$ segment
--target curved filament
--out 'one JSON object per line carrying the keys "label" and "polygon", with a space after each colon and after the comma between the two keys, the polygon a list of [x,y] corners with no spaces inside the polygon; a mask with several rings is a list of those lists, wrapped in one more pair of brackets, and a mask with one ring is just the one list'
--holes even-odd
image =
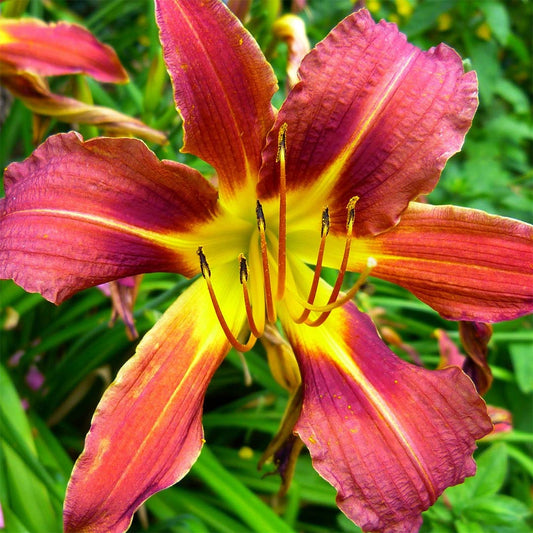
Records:
{"label": "curved filament", "polygon": [[197,254],[199,254],[201,271],[202,275],[206,282],[209,294],[218,320],[230,344],[238,351],[243,353],[251,350],[257,340],[257,338],[252,332],[246,344],[241,343],[232,333],[224,317],[212,285],[211,278],[211,272],[204,253],[203,252],[202,247],[198,247]]}

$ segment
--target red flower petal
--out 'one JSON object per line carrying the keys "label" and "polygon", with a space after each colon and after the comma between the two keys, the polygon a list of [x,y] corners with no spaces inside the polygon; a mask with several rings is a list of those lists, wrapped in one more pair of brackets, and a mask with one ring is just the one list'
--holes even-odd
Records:
{"label": "red flower petal", "polygon": [[63,22],[48,25],[38,19],[0,19],[0,61],[17,70],[26,70],[45,76],[79,73],[83,72],[100,81],[120,83],[128,81],[128,77],[113,49],[107,45],[101,43],[87,30],[80,26]]}
{"label": "red flower petal", "polygon": [[[127,529],[135,510],[152,494],[175,483],[187,473],[198,456],[204,441],[201,423],[203,401],[208,383],[228,350],[229,345],[212,309],[203,280],[199,280],[183,294],[139,344],[136,354],[122,369],[100,402],[87,437],[84,451],[76,463],[67,491],[64,512],[65,532],[88,531],[120,532]],[[237,331],[242,325],[243,313],[233,312],[230,323]],[[241,287],[235,284],[236,292],[240,295]]]}
{"label": "red flower petal", "polygon": [[276,89],[276,82],[271,68],[266,61],[256,43],[233,14],[220,1],[176,0],[157,0],[156,5],[156,14],[166,61],[174,86],[176,103],[184,120],[185,138],[184,151],[195,154],[214,166],[218,175],[222,200],[232,198],[236,190],[247,186],[255,186],[261,161],[261,152],[266,134],[273,124],[274,117],[270,101]]}
{"label": "red flower petal", "polygon": [[[533,227],[519,221],[487,214],[477,210],[448,206],[436,207],[413,203],[403,215],[399,224],[393,229],[374,238],[362,238],[355,241],[348,269],[362,272],[369,256],[375,257],[378,264],[371,274],[404,286],[447,319],[482,322],[495,322],[516,318],[533,311]],[[328,264],[333,267],[338,261],[332,252],[328,257]],[[343,244],[339,238],[336,247],[342,249]]]}
{"label": "red flower petal", "polygon": [[287,143],[286,166],[288,190],[305,189],[306,203],[310,210],[320,213],[324,205],[329,205],[332,230],[344,231],[346,219],[346,205],[351,197],[358,195],[356,234],[378,233],[394,225],[411,200],[433,189],[448,158],[460,149],[477,105],[477,85],[475,73],[464,74],[461,59],[454,51],[445,45],[423,52],[407,42],[395,25],[383,22],[375,24],[366,10],[361,10],[342,21],[303,61],[299,73],[302,80],[293,90],[280,111],[265,152],[258,192],[261,199],[276,195],[278,187],[276,156],[279,126],[287,122],[286,139]]}
{"label": "red flower petal", "polygon": [[476,393],[471,381],[456,367],[438,371],[431,371],[406,363],[393,354],[380,340],[370,319],[350,303],[332,314],[324,325],[316,329],[283,322],[300,365],[304,386],[304,400],[301,415],[295,430],[309,448],[315,469],[338,490],[337,502],[341,510],[364,530],[394,533],[415,531],[421,522],[420,513],[432,505],[446,487],[457,484],[476,472],[472,456],[476,440],[491,431],[492,427],[484,403]]}
{"label": "red flower petal", "polygon": [[194,233],[200,226],[210,222],[216,213],[216,192],[198,172],[178,163],[159,160],[140,140],[99,138],[84,142],[77,133],[52,136],[26,160],[9,166],[5,174],[6,197],[0,201],[0,278],[12,278],[28,291],[37,291],[56,303],[85,288],[123,277],[153,271],[168,271],[194,275],[199,269]]}

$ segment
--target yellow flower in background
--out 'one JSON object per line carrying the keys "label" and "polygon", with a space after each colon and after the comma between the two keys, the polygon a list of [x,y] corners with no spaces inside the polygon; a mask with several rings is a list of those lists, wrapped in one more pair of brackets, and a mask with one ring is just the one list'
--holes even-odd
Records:
{"label": "yellow flower in background", "polygon": [[440,31],[446,31],[450,29],[452,25],[453,19],[450,13],[446,12],[447,13],[442,13],[437,19],[437,29]]}
{"label": "yellow flower in background", "polygon": [[479,38],[483,40],[488,41],[491,39],[492,34],[491,30],[489,26],[486,22],[484,22],[479,25],[475,31],[475,33]]}
{"label": "yellow flower in background", "polygon": [[381,6],[381,2],[378,0],[368,0],[366,6],[368,10],[372,13],[375,13],[380,10]]}
{"label": "yellow flower in background", "polygon": [[413,10],[413,6],[410,1],[411,0],[396,0],[396,9],[398,14],[403,17],[408,18],[412,14]]}

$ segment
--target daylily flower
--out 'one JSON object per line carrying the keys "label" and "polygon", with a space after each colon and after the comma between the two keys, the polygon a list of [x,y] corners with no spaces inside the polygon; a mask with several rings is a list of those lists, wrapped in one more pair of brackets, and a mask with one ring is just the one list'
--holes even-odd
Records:
{"label": "daylily flower", "polygon": [[[68,487],[65,505],[65,531],[122,531],[129,526],[133,512],[152,494],[182,479],[198,456],[203,443],[202,406],[208,382],[232,346],[244,353],[267,331],[279,324],[297,360],[301,377],[301,411],[293,429],[309,450],[316,470],[336,488],[339,508],[366,531],[415,532],[421,522],[420,514],[447,488],[474,474],[474,443],[493,427],[471,380],[456,366],[434,372],[402,361],[384,345],[369,317],[350,300],[370,273],[406,287],[448,319],[487,322],[514,318],[532,311],[532,226],[470,209],[412,203],[419,195],[431,192],[447,159],[460,148],[477,106],[476,73],[464,73],[460,57],[445,44],[424,52],[406,42],[393,23],[374,23],[365,9],[347,17],[302,60],[298,82],[277,114],[270,104],[277,81],[255,42],[222,2],[215,0],[157,0],[156,12],[165,58],[186,132],[184,150],[209,162],[217,172],[218,190],[195,170],[177,162],[159,161],[142,142],[132,139],[97,138],[84,142],[76,132],[52,136],[25,161],[8,166],[0,230],[1,275],[58,303],[86,287],[145,272],[165,271],[198,277],[145,337],[101,400]],[[358,283],[343,296],[340,291],[345,271],[361,272]],[[336,268],[340,272],[333,288],[320,278],[322,266]]]}
{"label": "daylily flower", "polygon": [[112,48],[100,42],[86,29],[78,25],[61,22],[54,24],[47,24],[37,19],[26,18],[22,19],[0,18],[0,84],[7,88],[15,97],[20,98],[31,111],[38,115],[54,117],[62,122],[92,124],[102,127],[107,134],[118,135],[134,135],[159,144],[166,143],[166,136],[161,132],[149,127],[141,121],[109,108],[88,104],[75,99],[53,93],[49,88],[45,76],[54,76],[67,74],[84,73],[102,82],[123,83],[128,82],[128,77],[117,56]]}

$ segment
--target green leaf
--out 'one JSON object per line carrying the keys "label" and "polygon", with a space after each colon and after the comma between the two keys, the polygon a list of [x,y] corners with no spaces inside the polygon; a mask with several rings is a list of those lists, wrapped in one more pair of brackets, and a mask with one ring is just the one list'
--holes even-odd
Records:
{"label": "green leaf", "polygon": [[533,347],[531,343],[514,343],[509,345],[509,348],[518,386],[522,392],[527,393],[533,392]]}
{"label": "green leaf", "polygon": [[[7,505],[26,528],[35,533],[42,531],[53,531],[59,529],[60,507],[63,496],[53,480],[39,461],[30,425],[22,408],[21,401],[4,367],[0,365],[0,445],[2,449],[2,475],[5,479],[8,492],[8,500]],[[51,499],[55,496],[56,500],[54,505]]]}
{"label": "green leaf", "polygon": [[4,517],[5,524],[2,530],[6,533],[30,533],[30,530],[28,530],[12,510],[8,507],[4,505],[2,509]]}
{"label": "green leaf", "polygon": [[409,19],[409,21],[402,27],[402,31],[406,33],[409,38],[420,34],[433,26],[440,15],[450,10],[457,4],[457,0],[440,0],[438,1],[421,2],[417,7]]}
{"label": "green leaf", "polygon": [[[166,524],[170,527],[173,523],[183,520],[183,514],[186,513],[190,516],[192,515],[202,522],[210,533],[233,533],[243,529],[243,524],[237,521],[225,512],[206,501],[206,497],[204,493],[185,489],[178,487],[173,487],[153,496],[146,502],[147,507],[162,521],[161,525]],[[178,528],[172,528],[173,531]]]}
{"label": "green leaf", "polygon": [[508,525],[513,522],[517,522],[527,517],[530,513],[529,507],[517,499],[503,495],[499,495],[480,498],[470,501],[463,510],[463,514],[467,519],[484,524],[497,525]]}
{"label": "green leaf", "polygon": [[204,446],[199,458],[191,470],[220,498],[225,501],[240,518],[245,523],[249,526],[250,530],[259,533],[293,533],[292,529],[261,500],[248,489],[235,477],[221,465],[208,447]]}
{"label": "green leaf", "polygon": [[486,533],[482,525],[476,522],[469,521],[462,519],[455,521],[455,526],[458,533]]}
{"label": "green leaf", "polygon": [[506,7],[500,3],[493,0],[485,0],[479,4],[479,7],[484,14],[488,25],[490,27],[491,31],[500,44],[505,46],[507,44],[509,36],[511,32],[510,19]]}
{"label": "green leaf", "polygon": [[480,97],[484,106],[489,106],[493,103],[494,87],[496,83],[501,77],[501,68],[498,59],[498,48],[495,42],[491,41],[488,42],[476,40],[474,37],[470,39],[469,53],[472,61],[472,65],[478,76],[479,84]]}
{"label": "green leaf", "polygon": [[515,446],[507,445],[508,454],[524,468],[524,470],[528,472],[531,477],[533,477],[533,459],[527,454]]}
{"label": "green leaf", "polygon": [[509,80],[504,78],[499,78],[494,87],[495,93],[513,106],[514,113],[523,114],[529,113],[529,101],[527,95],[515,84]]}
{"label": "green leaf", "polygon": [[472,489],[472,497],[478,497],[487,496],[495,494],[500,490],[504,483],[507,474],[508,466],[508,459],[507,448],[504,443],[496,443],[491,446],[478,457],[476,461],[477,465],[477,472],[475,476],[466,480]]}

